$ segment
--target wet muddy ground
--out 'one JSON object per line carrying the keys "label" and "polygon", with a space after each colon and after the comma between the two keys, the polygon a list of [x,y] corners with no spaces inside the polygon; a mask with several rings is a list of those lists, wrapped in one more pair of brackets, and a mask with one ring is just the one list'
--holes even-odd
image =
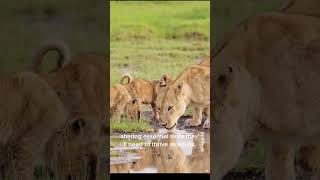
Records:
{"label": "wet muddy ground", "polygon": [[[111,150],[110,169],[111,173],[193,173],[191,172],[200,173],[209,173],[210,167],[210,138],[209,131],[205,130],[201,127],[193,128],[188,128],[184,127],[184,121],[189,118],[192,118],[189,116],[184,116],[178,120],[178,126],[173,130],[169,131],[158,125],[158,123],[151,120],[151,125],[154,129],[154,132],[150,133],[135,133],[129,134],[117,133],[111,136]],[[152,112],[146,111],[143,115],[149,119],[152,119]]]}

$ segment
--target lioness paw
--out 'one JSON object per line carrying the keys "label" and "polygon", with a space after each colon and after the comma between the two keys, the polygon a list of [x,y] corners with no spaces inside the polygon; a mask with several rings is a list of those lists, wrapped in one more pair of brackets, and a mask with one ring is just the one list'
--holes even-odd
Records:
{"label": "lioness paw", "polygon": [[185,126],[189,127],[193,127],[198,126],[202,123],[195,122],[193,119],[189,119],[185,121]]}
{"label": "lioness paw", "polygon": [[206,120],[203,126],[204,129],[206,129],[210,128],[210,121],[208,120]]}

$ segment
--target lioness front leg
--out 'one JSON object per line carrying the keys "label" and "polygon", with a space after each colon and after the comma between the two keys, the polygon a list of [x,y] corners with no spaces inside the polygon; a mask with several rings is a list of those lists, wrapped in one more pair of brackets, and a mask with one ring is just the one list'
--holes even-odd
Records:
{"label": "lioness front leg", "polygon": [[266,167],[265,172],[266,176],[266,180],[278,180],[276,179],[283,180],[293,180],[297,178],[295,178],[294,165],[294,148],[284,144],[269,144],[267,145],[266,146]]}
{"label": "lioness front leg", "polygon": [[191,119],[186,120],[185,122],[185,126],[189,127],[193,127],[198,126],[201,124],[202,118],[202,111],[203,109],[198,107],[194,107],[193,112],[193,118]]}

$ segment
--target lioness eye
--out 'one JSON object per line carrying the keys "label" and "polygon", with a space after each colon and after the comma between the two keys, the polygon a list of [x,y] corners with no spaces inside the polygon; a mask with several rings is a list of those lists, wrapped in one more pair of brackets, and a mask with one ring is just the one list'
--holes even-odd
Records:
{"label": "lioness eye", "polygon": [[169,106],[168,109],[169,112],[173,107],[174,106]]}
{"label": "lioness eye", "polygon": [[158,107],[157,108],[160,112],[160,108]]}

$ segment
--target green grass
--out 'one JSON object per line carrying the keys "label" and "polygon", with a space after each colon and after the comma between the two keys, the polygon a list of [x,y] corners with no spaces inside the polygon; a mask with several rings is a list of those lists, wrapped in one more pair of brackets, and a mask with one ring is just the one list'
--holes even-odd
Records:
{"label": "green grass", "polygon": [[132,120],[122,119],[119,121],[111,120],[110,123],[110,128],[111,134],[116,132],[127,133],[145,132],[149,132],[152,131],[152,128],[148,121],[143,119],[137,120]]}
{"label": "green grass", "polygon": [[148,79],[159,79],[162,74],[167,73],[172,76],[176,76],[185,68],[189,65],[197,63],[197,59],[209,55],[210,39],[210,8],[209,1],[197,2],[184,2],[174,1],[170,2],[158,1],[149,2],[143,1],[133,1],[129,2],[111,2],[111,43],[111,84],[118,83],[124,73],[129,73],[134,77],[138,77]]}

